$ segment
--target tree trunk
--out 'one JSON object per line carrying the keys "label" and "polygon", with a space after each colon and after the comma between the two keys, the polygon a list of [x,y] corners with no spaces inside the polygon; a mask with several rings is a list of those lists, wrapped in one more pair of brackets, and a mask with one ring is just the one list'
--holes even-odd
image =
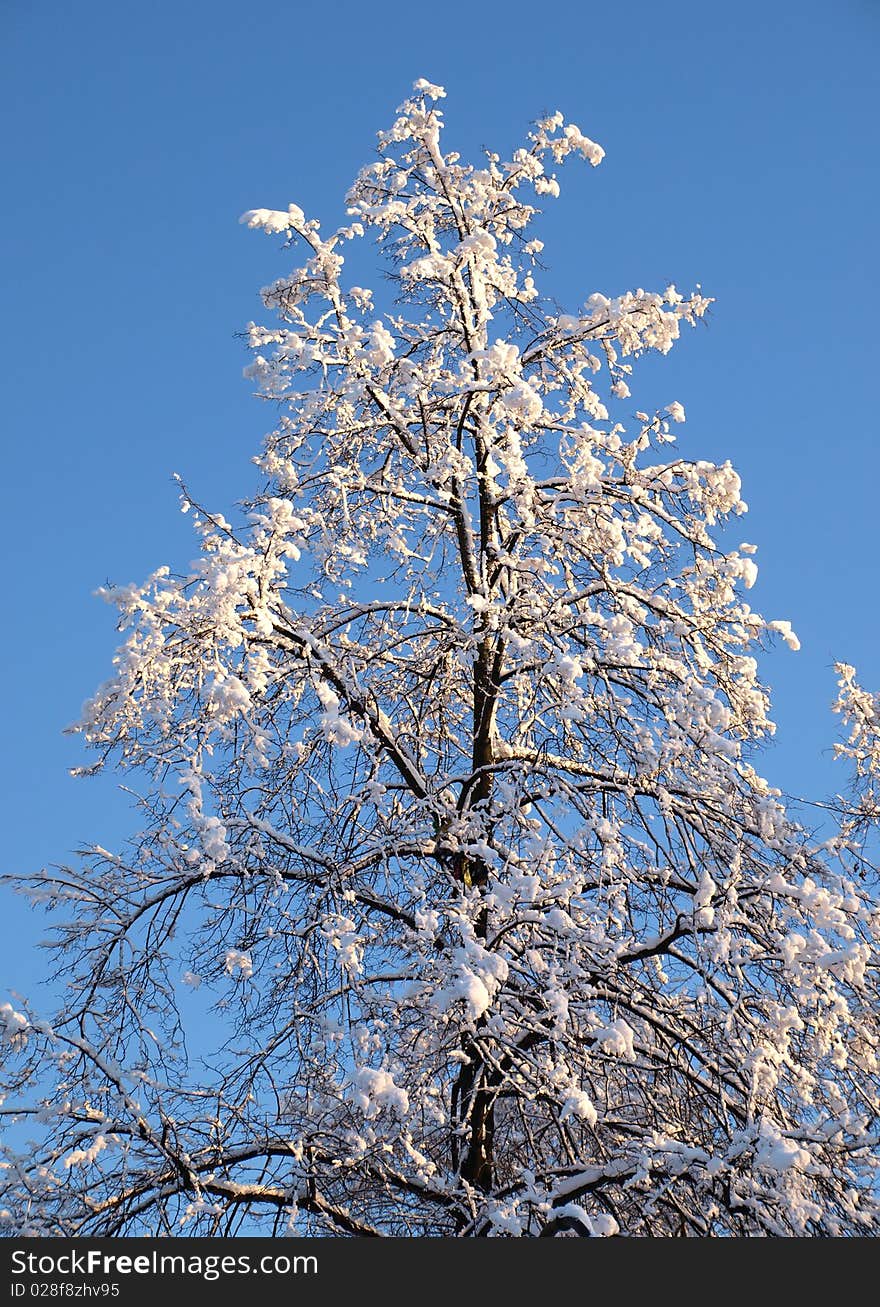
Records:
{"label": "tree trunk", "polygon": [[474,1042],[469,1040],[463,1051],[469,1055],[469,1061],[462,1065],[453,1089],[453,1102],[457,1127],[465,1126],[463,1148],[456,1133],[454,1137],[453,1162],[464,1183],[487,1194],[492,1190],[494,1178],[493,1152],[494,1140],[494,1107],[495,1089],[488,1071]]}
{"label": "tree trunk", "polygon": [[[457,1129],[453,1139],[453,1164],[464,1183],[485,1193],[491,1192],[494,1179],[495,1086],[491,1070],[484,1064],[477,1040],[469,1036],[463,1043],[462,1050],[470,1060],[462,1064],[452,1090],[453,1117]],[[462,795],[462,807],[478,807],[488,802],[492,791],[492,775],[487,769],[492,763],[492,736],[497,689],[492,674],[492,651],[488,633],[481,642],[474,668],[473,693],[474,734],[472,763],[475,779]],[[475,888],[482,894],[488,881],[488,868],[483,859],[468,857],[464,860],[462,879],[466,889]],[[482,908],[475,919],[475,932],[480,939],[485,940],[488,924],[486,908]],[[477,1034],[485,1024],[484,1017],[477,1021]]]}

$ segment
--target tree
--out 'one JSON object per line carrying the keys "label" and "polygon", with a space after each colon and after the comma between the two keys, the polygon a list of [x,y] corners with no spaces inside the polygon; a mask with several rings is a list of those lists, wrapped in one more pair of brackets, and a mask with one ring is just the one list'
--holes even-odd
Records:
{"label": "tree", "polygon": [[[479,169],[440,149],[442,89],[420,80],[347,198],[350,223],[325,240],[300,209],[250,211],[242,220],[305,248],[306,263],[262,292],[275,324],[249,327],[253,377],[280,414],[257,462],[265,481],[236,526],[183,495],[200,537],[200,558],[187,576],[159,569],[144,586],[108,590],[126,634],[112,676],[86,708],[80,729],[98,761],[139,777],[142,832],[121,855],[95,846],[77,866],[26,877],[24,889],[66,918],[55,936],[69,990],[52,1025],[10,1004],[1,1011],[11,1053],[5,1112],[14,1119],[2,1179],[8,1227],[27,1234],[222,1233],[250,1230],[377,1235],[842,1235],[868,1232],[877,1216],[877,902],[867,840],[877,824],[880,707],[842,666],[840,710],[850,719],[857,789],[826,809],[836,828],[814,839],[752,765],[773,727],[755,653],[774,634],[798,647],[788,622],[763,620],[742,598],[756,577],[753,545],[730,546],[728,520],[745,512],[735,469],[678,455],[671,426],[685,420],[679,401],[650,415],[627,406],[635,361],[650,350],[664,354],[710,304],[699,294],[631,292],[564,313],[539,297],[536,210],[524,197],[559,194],[551,168],[573,153],[597,166],[604,152],[558,113],[539,122],[509,162],[490,152]],[[342,250],[374,236],[387,258],[397,299],[381,316],[369,290],[345,283]]]}

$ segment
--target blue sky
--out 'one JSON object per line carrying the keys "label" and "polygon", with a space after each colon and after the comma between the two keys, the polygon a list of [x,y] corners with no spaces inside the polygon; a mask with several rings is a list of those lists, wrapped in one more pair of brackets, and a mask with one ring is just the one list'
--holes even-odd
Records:
{"label": "blue sky", "polygon": [[[77,741],[60,733],[111,666],[114,615],[90,594],[98,584],[137,580],[162,563],[183,567],[195,551],[170,475],[180,471],[200,499],[223,511],[255,485],[250,459],[272,421],[240,376],[246,359],[235,333],[260,313],[257,288],[285,271],[290,257],[236,223],[243,209],[297,203],[329,225],[342,219],[342,195],[415,77],[446,85],[447,146],[472,155],[484,144],[503,151],[517,144],[532,117],[559,108],[608,151],[601,169],[566,168],[561,200],[547,203],[548,289],[574,307],[590,292],[700,284],[716,301],[708,329],[691,333],[633,396],[644,407],[678,398],[688,409],[681,447],[690,456],[733,460],[752,508],[741,535],[759,545],[755,607],[793,622],[804,648],[767,658],[780,736],[763,769],[778,785],[821,796],[837,781],[823,752],[833,738],[834,658],[856,662],[865,684],[880,687],[877,602],[876,229],[879,193],[875,131],[880,2],[863,0],[715,6],[693,0],[565,0],[552,6],[388,3],[260,6],[161,0],[142,7],[111,0],[0,0],[0,85],[4,126],[2,235],[7,287],[2,331],[5,504],[2,777],[5,871],[64,861],[83,842],[118,843],[130,824],[114,781],[74,782],[66,771],[82,759]],[[6,896],[1,986],[29,990],[42,965],[32,949],[42,924]]]}

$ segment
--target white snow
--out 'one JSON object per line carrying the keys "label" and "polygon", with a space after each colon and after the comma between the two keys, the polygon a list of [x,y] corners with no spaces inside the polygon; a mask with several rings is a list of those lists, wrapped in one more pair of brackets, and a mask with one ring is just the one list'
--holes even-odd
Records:
{"label": "white snow", "polygon": [[367,1119],[375,1118],[384,1107],[400,1118],[405,1117],[409,1111],[409,1098],[407,1092],[396,1085],[390,1072],[361,1066],[356,1073],[354,1079],[355,1090],[354,1101]]}
{"label": "white snow", "polygon": [[785,620],[775,620],[768,623],[769,629],[776,631],[782,638],[789,648],[797,652],[801,647],[799,639],[793,630],[790,622]]}
{"label": "white snow", "polygon": [[0,1007],[0,1043],[4,1040],[15,1048],[23,1046],[27,1039],[27,1033],[31,1025],[23,1013],[14,1009],[10,1003],[2,1003]]}
{"label": "white snow", "polygon": [[234,949],[230,949],[225,953],[224,968],[227,974],[234,977],[237,972],[241,979],[246,980],[250,979],[253,973],[253,964],[250,954]]}

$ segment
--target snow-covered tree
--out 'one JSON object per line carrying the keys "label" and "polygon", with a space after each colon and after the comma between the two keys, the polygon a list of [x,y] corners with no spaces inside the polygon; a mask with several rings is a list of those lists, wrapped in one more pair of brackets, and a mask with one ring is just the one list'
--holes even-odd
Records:
{"label": "snow-covered tree", "polygon": [[[678,399],[649,414],[629,402],[635,365],[650,350],[665,354],[710,301],[675,289],[594,295],[563,312],[540,295],[535,199],[559,194],[553,168],[574,153],[597,166],[604,151],[558,113],[538,122],[522,149],[469,166],[441,148],[440,88],[421,80],[348,195],[348,224],[326,239],[299,207],[245,213],[248,226],[284,235],[306,261],[262,292],[270,321],[249,327],[253,378],[279,415],[257,461],[264,484],[232,524],[180,488],[200,538],[200,557],[186,576],[159,569],[145,585],[107,591],[125,633],[112,676],[87,706],[80,728],[100,767],[122,768],[139,794],[141,834],[119,855],[95,846],[77,866],[26,877],[22,887],[60,915],[57,939],[67,1001],[51,1025],[20,1002],[1,1008],[9,1137],[0,1183],[7,1230],[36,1235],[267,1232],[436,1235],[844,1235],[870,1232],[877,1217],[878,1033],[876,878],[863,841],[877,825],[880,709],[841,665],[841,702],[858,789],[816,840],[753,766],[773,727],[755,655],[774,634],[798,647],[789,623],[764,620],[743,598],[756,576],[753,545],[730,542],[730,520],[746,511],[735,469],[679,454],[672,431],[686,416]],[[394,304],[347,280],[342,252],[376,241],[395,285]]]}

